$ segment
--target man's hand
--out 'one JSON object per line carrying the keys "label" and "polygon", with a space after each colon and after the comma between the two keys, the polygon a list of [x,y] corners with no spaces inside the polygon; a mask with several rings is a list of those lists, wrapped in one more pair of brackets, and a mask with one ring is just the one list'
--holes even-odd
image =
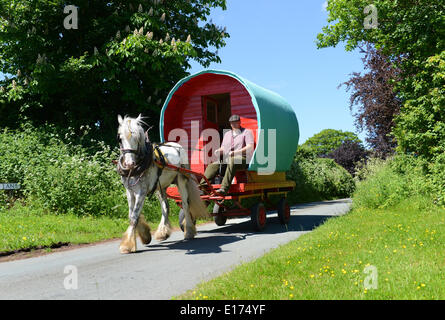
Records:
{"label": "man's hand", "polygon": [[243,154],[245,152],[249,152],[253,150],[253,144],[249,144],[247,145],[243,148],[239,150],[235,151],[230,151],[228,155],[230,156],[228,157],[232,157],[235,156],[239,154]]}

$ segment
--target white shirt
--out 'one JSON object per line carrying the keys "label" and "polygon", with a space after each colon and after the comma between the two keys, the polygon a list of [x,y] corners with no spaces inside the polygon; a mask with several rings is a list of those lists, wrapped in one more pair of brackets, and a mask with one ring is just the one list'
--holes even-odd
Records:
{"label": "white shirt", "polygon": [[234,138],[235,137],[239,135],[240,133],[241,135],[241,130],[239,129],[236,129],[232,130],[232,134]]}

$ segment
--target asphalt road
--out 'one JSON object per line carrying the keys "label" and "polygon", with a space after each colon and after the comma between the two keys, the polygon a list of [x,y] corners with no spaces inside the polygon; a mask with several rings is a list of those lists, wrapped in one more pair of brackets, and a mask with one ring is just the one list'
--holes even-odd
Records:
{"label": "asphalt road", "polygon": [[199,283],[213,278],[230,270],[235,266],[258,257],[270,250],[297,238],[303,234],[309,232],[329,218],[344,214],[349,210],[350,200],[346,199],[298,205],[291,208],[291,219],[287,229],[279,223],[276,213],[269,213],[266,228],[262,233],[253,233],[250,219],[230,219],[225,226],[219,227],[213,223],[198,226],[198,235],[194,240],[184,241],[182,232],[174,232],[170,238],[163,242],[152,241],[147,247],[138,243],[138,253],[122,256],[118,250],[119,240],[83,248],[75,249],[27,259],[0,263],[0,299],[167,299],[193,288]]}

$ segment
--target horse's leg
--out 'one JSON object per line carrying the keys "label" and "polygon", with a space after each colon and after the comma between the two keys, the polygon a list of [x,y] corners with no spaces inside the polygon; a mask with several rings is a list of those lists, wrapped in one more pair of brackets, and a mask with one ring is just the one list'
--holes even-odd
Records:
{"label": "horse's leg", "polygon": [[195,237],[196,233],[196,228],[191,216],[189,204],[189,197],[187,189],[187,178],[181,175],[178,175],[178,186],[182,201],[182,207],[184,214],[184,238],[187,239],[192,239]]}
{"label": "horse's leg", "polygon": [[143,215],[141,213],[136,227],[137,234],[139,237],[142,243],[145,245],[149,244],[151,241],[151,232],[150,228]]}
{"label": "horse's leg", "polygon": [[120,253],[127,253],[136,252],[136,233],[140,212],[142,209],[145,198],[145,193],[141,192],[133,192],[127,190],[127,196],[129,207],[129,213],[130,225],[125,233],[124,233],[122,241],[120,245]]}
{"label": "horse's leg", "polygon": [[[131,222],[129,226],[126,231],[123,235],[121,243],[119,249],[121,253],[128,253],[132,251],[132,247],[133,247],[131,239],[135,237],[135,235],[133,229],[135,229],[131,226]],[[133,192],[129,190],[126,190],[127,199],[128,203],[129,211],[129,217],[130,221],[131,221],[131,217],[135,203],[135,196]],[[134,251],[136,250],[134,247]]]}
{"label": "horse's leg", "polygon": [[164,189],[158,188],[156,191],[156,196],[160,202],[161,206],[162,215],[160,223],[157,230],[155,234],[155,239],[159,241],[162,241],[167,239],[171,234],[171,227],[168,216],[169,214],[169,205],[167,199],[166,194]]}

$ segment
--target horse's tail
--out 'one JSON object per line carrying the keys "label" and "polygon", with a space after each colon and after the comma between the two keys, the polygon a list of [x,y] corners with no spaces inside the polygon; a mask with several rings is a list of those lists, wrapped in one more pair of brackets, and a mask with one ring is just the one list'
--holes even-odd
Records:
{"label": "horse's tail", "polygon": [[186,183],[189,200],[189,207],[192,218],[196,219],[199,218],[206,218],[211,216],[203,202],[200,196],[200,190],[197,182],[195,177],[189,177]]}

